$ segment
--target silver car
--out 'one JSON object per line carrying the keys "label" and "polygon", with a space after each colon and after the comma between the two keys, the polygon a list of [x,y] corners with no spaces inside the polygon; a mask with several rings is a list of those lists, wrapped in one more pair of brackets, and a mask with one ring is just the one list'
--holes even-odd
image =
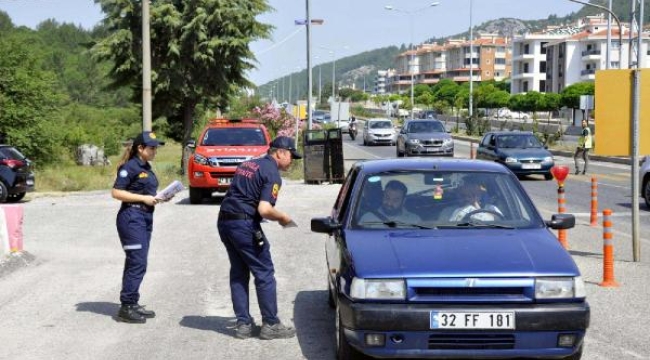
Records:
{"label": "silver car", "polygon": [[650,156],[645,156],[642,161],[639,172],[640,178],[640,183],[641,195],[644,199],[647,207],[650,208]]}
{"label": "silver car", "polygon": [[396,139],[396,131],[391,120],[386,118],[373,118],[366,120],[363,130],[363,145],[395,145]]}
{"label": "silver car", "polygon": [[398,136],[397,140],[396,153],[397,157],[412,156],[424,156],[428,155],[453,157],[454,153],[454,142],[452,137],[445,129],[443,123],[438,120],[430,119],[409,119],[404,124]]}

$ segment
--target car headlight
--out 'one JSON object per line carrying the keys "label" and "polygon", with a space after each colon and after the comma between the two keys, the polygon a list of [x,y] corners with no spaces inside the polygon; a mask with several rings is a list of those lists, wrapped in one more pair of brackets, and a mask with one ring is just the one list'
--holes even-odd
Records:
{"label": "car headlight", "polygon": [[518,162],[517,158],[511,157],[506,157],[505,162],[508,163],[514,163]]}
{"label": "car headlight", "polygon": [[551,156],[547,156],[549,157],[545,157],[543,160],[543,162],[549,163],[547,162],[553,162],[553,157]]}
{"label": "car headlight", "polygon": [[453,144],[453,139],[449,138],[443,140],[443,146],[448,145],[446,146]]}
{"label": "car headlight", "polygon": [[367,279],[353,278],[351,286],[351,297],[355,299],[384,300],[401,300],[405,299],[405,287],[404,280],[398,279]]}
{"label": "car headlight", "polygon": [[586,298],[585,284],[581,277],[564,277],[560,278],[537,278],[535,282],[535,299],[561,299],[582,298]]}
{"label": "car headlight", "polygon": [[194,157],[194,162],[198,164],[204,165],[208,165],[208,158],[199,154],[195,154]]}
{"label": "car headlight", "polygon": [[407,142],[407,143],[412,144],[418,144],[420,143],[419,139],[409,139]]}

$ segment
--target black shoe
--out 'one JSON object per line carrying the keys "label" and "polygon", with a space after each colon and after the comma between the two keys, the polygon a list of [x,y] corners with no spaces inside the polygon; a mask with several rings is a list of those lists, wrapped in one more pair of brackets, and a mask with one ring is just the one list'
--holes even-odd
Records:
{"label": "black shoe", "polygon": [[154,311],[145,309],[145,307],[140,305],[135,305],[135,310],[141,315],[145,318],[155,318],[156,315]]}
{"label": "black shoe", "polygon": [[586,171],[584,171],[583,170],[582,175],[586,175]]}
{"label": "black shoe", "polygon": [[122,305],[119,310],[117,316],[117,320],[128,323],[137,323],[141,324],[146,322],[146,318],[141,314],[137,311],[138,305]]}
{"label": "black shoe", "polygon": [[580,171],[578,170],[576,170],[574,174],[576,175],[580,175]]}
{"label": "black shoe", "polygon": [[271,326],[270,324],[264,323],[261,329],[260,338],[265,340],[280,339],[291,338],[295,336],[295,330],[291,327],[286,326],[279,322]]}
{"label": "black shoe", "polygon": [[235,328],[235,337],[239,339],[246,339],[251,337],[253,332],[254,324],[253,322],[249,323],[248,324],[240,321],[238,321]]}

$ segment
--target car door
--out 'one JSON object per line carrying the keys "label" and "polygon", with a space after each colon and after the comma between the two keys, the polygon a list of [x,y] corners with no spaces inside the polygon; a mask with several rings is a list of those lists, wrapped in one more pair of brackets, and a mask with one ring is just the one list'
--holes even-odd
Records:
{"label": "car door", "polygon": [[483,139],[483,140],[479,145],[477,152],[477,158],[482,159],[489,160],[493,161],[497,159],[496,152],[496,136],[493,134],[487,134]]}
{"label": "car door", "polygon": [[353,168],[349,172],[343,185],[340,190],[334,207],[331,214],[332,219],[342,226],[326,239],[326,258],[330,284],[335,290],[336,280],[341,268],[342,260],[347,258],[347,248],[344,237],[346,225],[350,222],[346,219],[350,216],[353,196],[354,184],[358,176],[358,172],[357,168]]}
{"label": "car door", "polygon": [[364,125],[363,132],[362,136],[364,141],[368,141],[368,135],[370,123],[373,121],[365,121]]}

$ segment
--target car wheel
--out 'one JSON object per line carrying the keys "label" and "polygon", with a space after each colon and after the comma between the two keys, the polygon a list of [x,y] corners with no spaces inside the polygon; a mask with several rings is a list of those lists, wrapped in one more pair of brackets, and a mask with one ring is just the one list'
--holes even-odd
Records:
{"label": "car wheel", "polygon": [[346,337],[345,338],[344,329],[341,323],[340,317],[341,317],[339,308],[337,306],[336,311],[336,316],[335,320],[336,328],[337,354],[337,359],[340,360],[363,359],[362,354],[360,353],[349,344]]}
{"label": "car wheel", "polygon": [[397,158],[404,157],[404,153],[402,152],[400,152],[399,147],[400,146],[396,146],[396,156]]}
{"label": "car wheel", "polygon": [[547,173],[545,174],[544,175],[544,179],[548,181],[553,179],[553,175],[551,173]]}
{"label": "car wheel", "polygon": [[19,201],[23,199],[26,194],[26,192],[21,192],[23,193],[9,194],[7,197],[6,201],[14,203]]}
{"label": "car wheel", "polygon": [[327,281],[328,285],[328,304],[330,308],[334,309],[336,308],[336,304],[334,295],[333,291],[331,287],[331,284],[328,277]]}
{"label": "car wheel", "polygon": [[7,186],[3,183],[5,182],[0,181],[0,203],[3,203],[7,201],[8,193]]}
{"label": "car wheel", "polygon": [[366,146],[368,145],[366,138],[364,136],[363,141],[363,145]]}
{"label": "car wheel", "polygon": [[645,200],[645,204],[649,209],[650,207],[650,177],[647,177],[646,175],[645,184],[643,184],[643,199]]}
{"label": "car wheel", "polygon": [[189,187],[189,195],[190,203],[193,204],[198,204],[202,203],[203,199],[203,189],[193,187]]}

